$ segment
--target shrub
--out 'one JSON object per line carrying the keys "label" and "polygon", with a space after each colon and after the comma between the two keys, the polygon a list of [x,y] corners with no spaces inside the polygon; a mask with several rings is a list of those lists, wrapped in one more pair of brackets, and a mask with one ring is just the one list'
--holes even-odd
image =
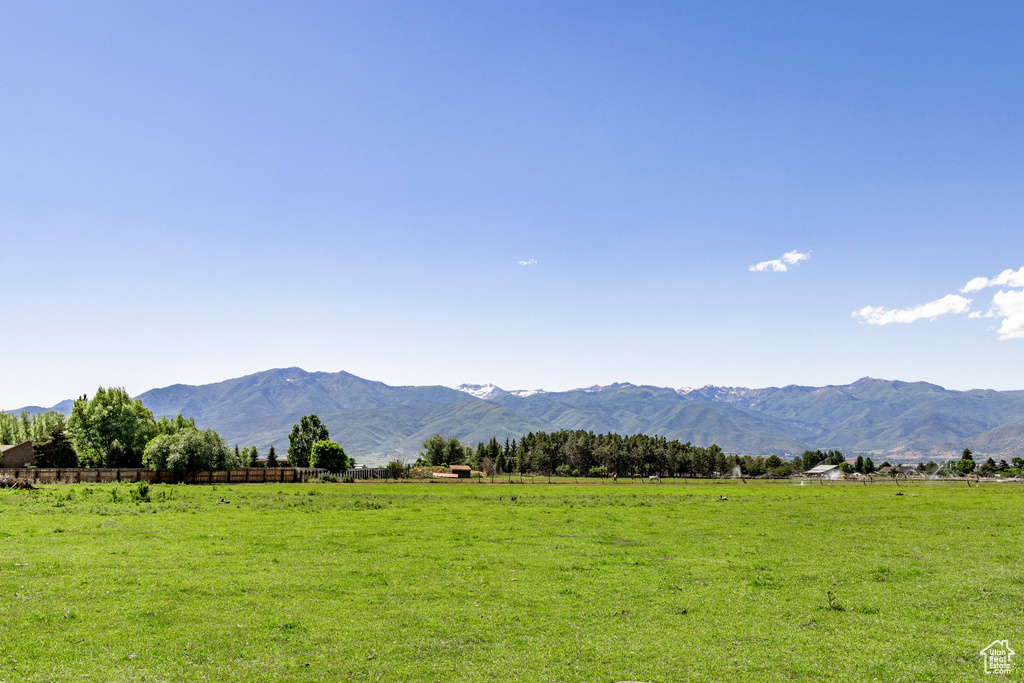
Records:
{"label": "shrub", "polygon": [[386,468],[388,471],[390,477],[397,479],[407,476],[410,469],[410,467],[402,461],[398,459],[393,459],[387,463]]}
{"label": "shrub", "polygon": [[157,436],[146,445],[143,457],[143,462],[147,468],[158,471],[168,470],[180,473],[193,474],[200,471],[230,469],[237,464],[232,453],[216,431],[185,429],[174,434]]}
{"label": "shrub", "polygon": [[148,482],[144,481],[139,481],[136,485],[132,494],[134,499],[141,502],[150,502],[150,486]]}
{"label": "shrub", "polygon": [[310,454],[309,463],[311,467],[327,469],[332,472],[343,472],[349,469],[351,465],[351,461],[341,446],[334,441],[320,440],[313,444]]}

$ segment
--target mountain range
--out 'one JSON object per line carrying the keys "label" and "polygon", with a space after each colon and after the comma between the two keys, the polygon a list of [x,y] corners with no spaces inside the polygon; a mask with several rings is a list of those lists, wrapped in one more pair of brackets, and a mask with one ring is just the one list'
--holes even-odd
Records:
{"label": "mountain range", "polygon": [[[538,390],[506,391],[494,385],[428,386],[391,386],[343,372],[308,372],[296,367],[270,370],[199,387],[179,384],[148,391],[137,397],[158,416],[181,414],[195,418],[197,426],[216,429],[230,444],[255,444],[263,455],[272,443],[281,455],[287,450],[289,429],[304,415],[316,413],[347,452],[364,464],[382,463],[395,456],[414,460],[424,440],[435,432],[474,445],[491,437],[517,439],[527,432],[579,429],[606,432],[655,434],[703,446],[715,443],[732,453],[794,455],[808,449],[829,448],[897,461],[950,458],[967,446],[980,455],[1010,458],[1024,449],[1024,391],[948,390],[934,384],[865,378],[848,385],[816,387],[792,386],[755,389],[711,386],[678,389],[622,383],[557,392]],[[66,400],[51,408],[68,413],[72,402]]]}

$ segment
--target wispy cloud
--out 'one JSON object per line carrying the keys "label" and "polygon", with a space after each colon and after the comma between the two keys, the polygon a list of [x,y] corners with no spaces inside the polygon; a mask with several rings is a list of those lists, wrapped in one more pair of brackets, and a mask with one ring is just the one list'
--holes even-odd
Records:
{"label": "wispy cloud", "polygon": [[924,319],[934,320],[939,315],[968,313],[970,319],[997,318],[1003,319],[996,333],[1001,340],[1024,339],[1024,266],[1017,270],[1007,269],[994,277],[976,277],[967,282],[960,290],[961,294],[977,293],[986,288],[997,287],[1002,288],[994,294],[989,311],[969,311],[972,300],[960,295],[951,294],[921,306],[904,309],[886,309],[881,307],[867,306],[854,312],[853,316],[859,318],[868,324],[883,325],[891,323],[909,323]]}
{"label": "wispy cloud", "polygon": [[803,253],[796,251],[791,251],[783,254],[781,258],[761,262],[749,267],[750,272],[761,272],[765,271],[778,272],[785,272],[789,270],[789,266],[795,265],[801,261],[809,259],[811,253]]}
{"label": "wispy cloud", "polygon": [[959,295],[951,294],[931,302],[914,307],[903,309],[886,309],[882,307],[866,306],[853,312],[853,316],[861,319],[869,324],[878,325],[884,325],[892,323],[911,323],[923,319],[934,320],[940,315],[965,313],[969,310],[972,300]]}
{"label": "wispy cloud", "polygon": [[977,292],[985,288],[995,286],[1007,286],[1013,288],[1024,288],[1024,267],[1016,271],[1011,269],[1007,269],[994,278],[976,277],[969,281],[961,290],[962,293],[968,293]]}
{"label": "wispy cloud", "polygon": [[530,266],[535,265],[538,263],[535,258],[531,258],[527,260],[521,260],[517,262],[520,266]]}

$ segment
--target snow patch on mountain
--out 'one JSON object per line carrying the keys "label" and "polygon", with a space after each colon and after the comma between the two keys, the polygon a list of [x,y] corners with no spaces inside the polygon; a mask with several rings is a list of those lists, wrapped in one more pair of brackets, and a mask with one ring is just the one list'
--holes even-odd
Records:
{"label": "snow patch on mountain", "polygon": [[773,389],[754,389],[743,387],[722,387],[711,385],[706,385],[700,388],[684,387],[675,390],[678,395],[704,399],[710,401],[730,404],[751,406]]}
{"label": "snow patch on mountain", "polygon": [[597,393],[608,390],[626,387],[633,387],[633,384],[627,382],[625,383],[615,383],[608,385],[598,385],[596,384],[589,387],[583,387],[572,390],[573,391],[580,391],[588,393]]}
{"label": "snow patch on mountain", "polygon": [[514,390],[507,393],[520,397],[527,397],[539,394],[548,393],[542,389],[531,389],[529,390]]}
{"label": "snow patch on mountain", "polygon": [[483,400],[490,400],[505,395],[511,395],[519,397],[528,397],[538,394],[547,393],[542,389],[517,390],[507,391],[491,383],[481,385],[479,384],[462,384],[454,388]]}
{"label": "snow patch on mountain", "polygon": [[510,393],[491,383],[481,385],[479,384],[462,384],[456,387],[456,390],[464,392],[480,399],[487,400]]}

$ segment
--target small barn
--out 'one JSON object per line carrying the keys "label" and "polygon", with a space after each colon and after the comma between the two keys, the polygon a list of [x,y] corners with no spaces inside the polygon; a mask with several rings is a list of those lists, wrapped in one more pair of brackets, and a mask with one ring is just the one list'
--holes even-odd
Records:
{"label": "small barn", "polygon": [[7,468],[22,468],[32,464],[34,459],[33,444],[30,440],[22,443],[14,445],[0,445],[0,467]]}
{"label": "small barn", "polygon": [[450,467],[451,473],[455,475],[459,478],[470,478],[472,473],[471,467],[467,465],[454,465]]}
{"label": "small barn", "polygon": [[832,465],[820,464],[806,471],[805,476],[822,479],[838,479],[842,474],[841,470],[839,465]]}

